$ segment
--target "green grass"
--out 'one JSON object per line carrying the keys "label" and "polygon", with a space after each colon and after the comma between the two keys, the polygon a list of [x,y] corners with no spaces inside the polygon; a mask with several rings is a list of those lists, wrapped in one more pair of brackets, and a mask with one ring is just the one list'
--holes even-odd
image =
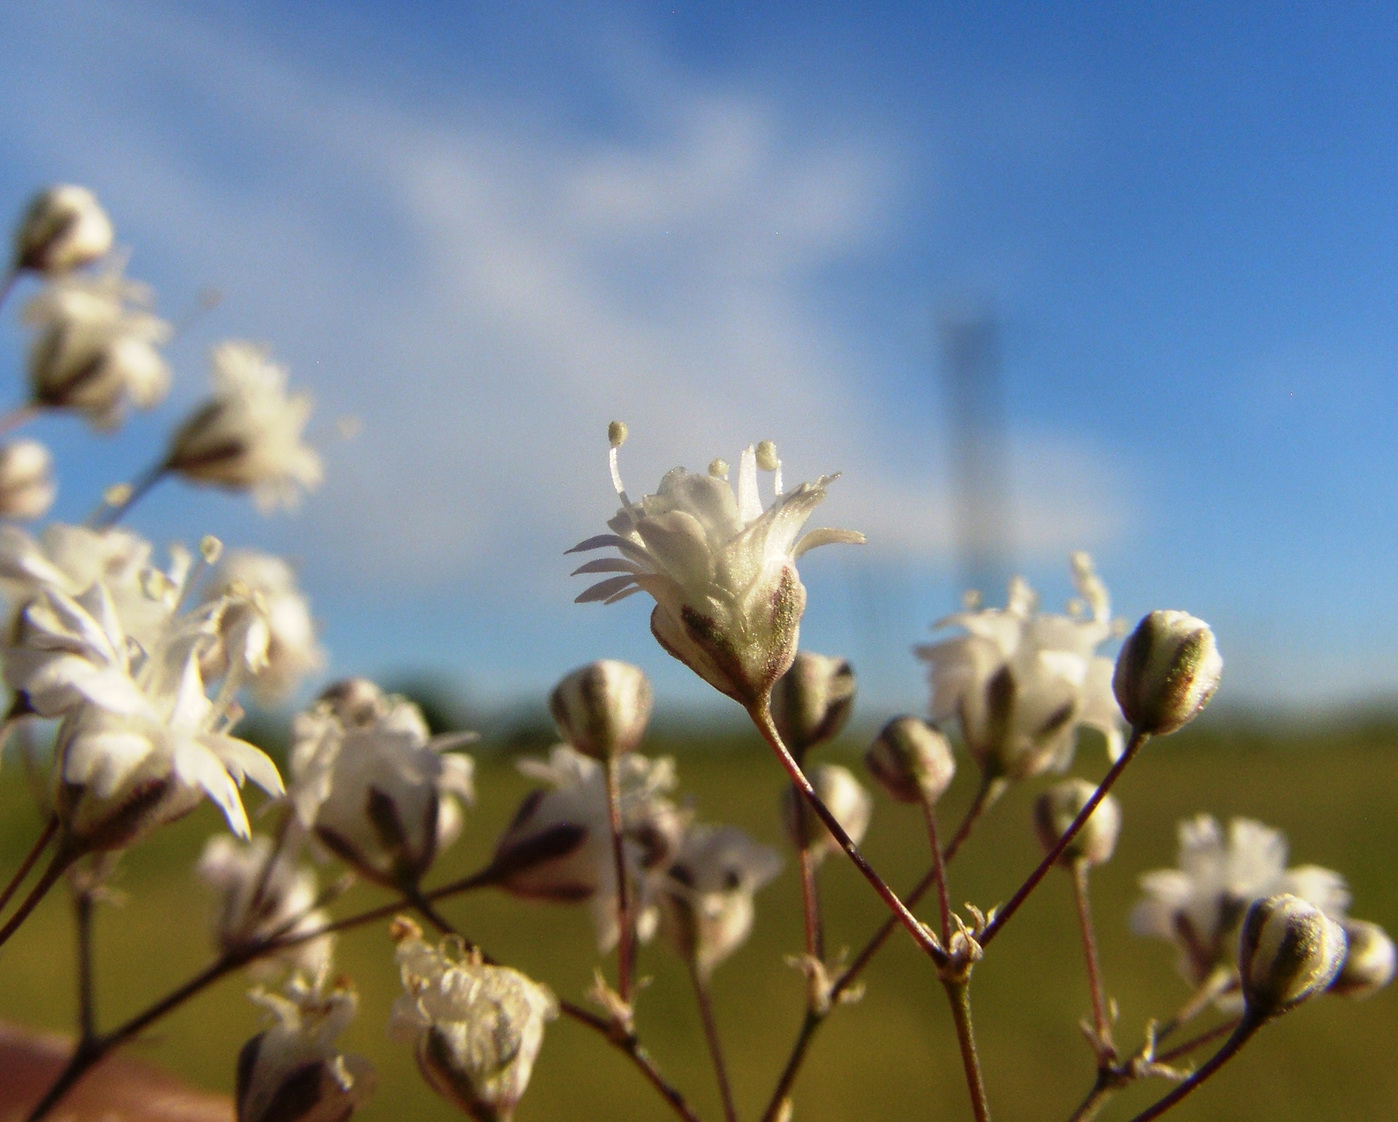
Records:
{"label": "green grass", "polygon": [[[1354,913],[1398,932],[1398,752],[1384,727],[1280,739],[1262,726],[1219,723],[1149,746],[1118,787],[1126,820],[1117,858],[1094,875],[1094,899],[1107,984],[1120,1006],[1119,1042],[1134,1045],[1147,1018],[1167,1016],[1186,995],[1169,947],[1132,936],[1126,919],[1141,871],[1174,863],[1176,819],[1202,811],[1257,817],[1288,832],[1294,863],[1319,863],[1343,871],[1354,891]],[[1089,1008],[1067,878],[1055,874],[1008,927],[975,974],[971,995],[996,1122],[1065,1119],[1091,1082],[1091,1058],[1076,1026]],[[968,1119],[966,1094],[944,996],[925,960],[900,935],[868,971],[865,1000],[837,1011],[816,1042],[795,1092],[797,1120]],[[1322,998],[1271,1025],[1217,1079],[1170,1116],[1182,1120],[1392,1118],[1398,1075],[1390,1056],[1398,1031],[1398,999],[1390,990],[1365,1003]],[[221,824],[207,807],[127,857],[117,883],[127,900],[98,914],[99,1018],[109,1026],[189,976],[206,958],[207,899],[189,869],[205,837]],[[741,1115],[753,1119],[766,1101],[802,1013],[803,982],[783,961],[801,942],[799,890],[790,861],[781,878],[759,896],[756,934],[714,977],[715,998]],[[447,904],[446,913],[491,952],[571,998],[582,1000],[598,960],[585,908],[528,904],[486,892]],[[552,1024],[518,1120],[650,1120],[668,1117],[661,1101],[623,1059],[578,1025]],[[424,1089],[405,1050],[387,1041],[384,1026],[398,983],[384,924],[343,937],[337,962],[359,985],[362,1012],[344,1045],[373,1058],[382,1082],[365,1121],[459,1117]],[[649,754],[679,751],[682,788],[705,820],[735,822],[768,844],[782,846],[775,808],[783,777],[755,736],[724,736],[716,744],[655,740]],[[60,1030],[73,1024],[72,935],[66,900],[55,894],[0,954],[0,1016]],[[227,980],[168,1019],[134,1049],[209,1088],[229,1089],[236,1050],[260,1023],[239,978]],[[644,949],[640,971],[653,979],[639,1000],[638,1029],[661,1067],[710,1121],[722,1116],[684,972],[659,944]],[[1027,823],[1033,785],[1002,800],[951,870],[953,899],[988,907],[1007,897],[1039,857]],[[445,881],[479,865],[528,786],[504,757],[482,752],[478,775],[479,805],[436,875]],[[926,844],[917,814],[881,799],[864,851],[896,886],[907,886],[926,869]],[[882,917],[878,900],[847,864],[832,858],[820,871],[830,947],[858,946]],[[38,828],[17,768],[0,773],[0,874],[8,875]],[[1155,1083],[1134,1089],[1104,1111],[1103,1119],[1126,1119],[1166,1089]],[[949,830],[975,784],[968,771],[946,799],[941,816]],[[386,897],[367,886],[353,890],[340,910],[357,910]],[[1102,771],[1101,755],[1090,747],[1080,757],[1079,772]],[[854,760],[854,740],[822,757]]]}

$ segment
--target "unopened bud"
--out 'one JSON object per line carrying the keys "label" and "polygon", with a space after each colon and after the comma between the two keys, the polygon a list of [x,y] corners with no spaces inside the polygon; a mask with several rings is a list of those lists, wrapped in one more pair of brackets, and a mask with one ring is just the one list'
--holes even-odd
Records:
{"label": "unopened bud", "polygon": [[32,520],[43,516],[52,504],[56,493],[56,486],[52,474],[52,457],[44,445],[34,440],[20,439],[0,447],[0,517],[22,520]]}
{"label": "unopened bud", "polygon": [[1206,623],[1181,611],[1155,611],[1144,617],[1124,643],[1117,660],[1113,681],[1115,696],[1128,723],[1137,731],[1157,735],[1172,733],[1194,718],[1208,703],[1218,686],[1223,664],[1212,632]]}
{"label": "unopened bud", "polygon": [[59,185],[45,190],[32,201],[16,232],[14,264],[18,268],[49,274],[60,274],[103,258],[112,248],[114,233],[109,219],[93,194],[85,188],[71,185]]}
{"label": "unopened bud", "polygon": [[[1051,852],[1096,792],[1096,786],[1084,780],[1071,778],[1055,784],[1043,792],[1035,802],[1034,821],[1039,840],[1046,852]],[[1113,856],[1121,825],[1121,807],[1114,797],[1107,794],[1097,806],[1059,858],[1059,865],[1068,866],[1081,859],[1091,866],[1103,864]]]}
{"label": "unopened bud", "polygon": [[1256,901],[1246,914],[1241,931],[1239,964],[1243,994],[1249,1014],[1264,1017],[1278,1016],[1330,986],[1344,964],[1347,943],[1344,929],[1315,906],[1287,893]]}
{"label": "unopened bud", "polygon": [[893,799],[911,803],[935,803],[948,788],[955,774],[955,763],[948,740],[939,730],[921,719],[902,715],[888,722],[866,752],[865,763],[870,774]]}
{"label": "unopened bud", "polygon": [[856,688],[856,679],[850,664],[845,660],[798,650],[789,670],[772,686],[771,712],[779,733],[790,751],[799,759],[809,748],[832,739],[841,731],[851,714]]}
{"label": "unopened bud", "polygon": [[1347,939],[1348,947],[1343,966],[1330,987],[1332,992],[1356,998],[1368,997],[1391,982],[1395,973],[1395,944],[1381,926],[1367,921],[1348,919],[1342,923]]}
{"label": "unopened bud", "polygon": [[550,695],[550,711],[563,738],[583,755],[602,760],[631,751],[639,744],[652,711],[653,693],[649,680],[639,667],[615,660],[599,660],[576,670],[563,679]]}
{"label": "unopened bud", "polygon": [[[872,797],[848,769],[837,765],[822,764],[810,770],[809,779],[818,797],[853,842],[859,844],[869,825],[873,802]],[[839,846],[837,841],[820,820],[804,795],[789,785],[783,792],[783,820],[789,836],[796,848],[809,847],[813,861],[818,862]]]}

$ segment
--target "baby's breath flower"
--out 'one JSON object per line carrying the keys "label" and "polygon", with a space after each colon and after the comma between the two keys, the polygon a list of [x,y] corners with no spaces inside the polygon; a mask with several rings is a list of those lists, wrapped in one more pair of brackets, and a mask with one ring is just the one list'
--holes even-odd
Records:
{"label": "baby's breath flower", "polygon": [[848,720],[853,708],[856,686],[855,674],[847,660],[798,650],[790,667],[775,683],[771,697],[772,716],[784,743],[799,761],[811,747],[835,739]]}
{"label": "baby's breath flower", "polygon": [[416,926],[401,920],[395,925],[398,961],[404,992],[395,1002],[390,1021],[390,1035],[413,1046],[419,1069],[430,1087],[477,1122],[509,1122],[526,1089],[542,1042],[545,1023],[557,1017],[558,1001],[548,989],[512,968],[488,965],[450,939],[439,950],[425,945]]}
{"label": "baby's breath flower", "polygon": [[[1050,853],[1096,792],[1095,785],[1080,779],[1069,779],[1058,782],[1043,792],[1034,803],[1034,823],[1039,840],[1046,852]],[[1103,864],[1113,855],[1121,828],[1121,809],[1117,799],[1108,793],[1099,803],[1058,859],[1060,865],[1069,866],[1080,860],[1091,866]]]}
{"label": "baby's breath flower", "polygon": [[836,476],[823,476],[783,494],[778,481],[772,505],[763,510],[757,487],[758,454],[751,445],[741,455],[737,492],[723,477],[676,468],[664,475],[657,492],[633,504],[621,485],[616,456],[618,441],[613,440],[611,451],[613,484],[624,505],[608,524],[612,532],[587,539],[569,552],[614,547],[621,557],[584,563],[574,574],[613,573],[577,597],[578,602],[615,602],[643,589],[655,599],[650,628],[662,647],[722,692],[746,706],[762,703],[794,658],[806,595],[794,562],[810,549],[831,542],[863,542],[862,533],[818,528],[799,537],[802,527]]}
{"label": "baby's breath flower", "polygon": [[16,231],[15,240],[14,268],[56,275],[99,260],[111,250],[114,234],[111,222],[91,191],[77,185],[56,185],[43,191],[32,200]]}
{"label": "baby's breath flower", "polygon": [[941,723],[955,717],[970,752],[988,777],[1020,780],[1050,770],[1062,771],[1071,762],[1080,725],[1097,729],[1105,736],[1113,760],[1122,752],[1121,716],[1111,690],[1113,662],[1093,653],[1114,632],[1107,593],[1085,553],[1075,553],[1071,559],[1075,585],[1086,610],[1063,616],[1040,612],[1035,592],[1019,577],[1011,581],[1007,608],[964,611],[937,622],[936,628],[961,627],[965,634],[914,649],[930,666],[932,721]]}
{"label": "baby's breath flower", "polygon": [[1277,894],[1252,903],[1241,928],[1239,968],[1243,996],[1249,1015],[1268,1017],[1279,1015],[1327,989],[1342,968],[1346,952],[1346,938],[1343,928],[1316,906],[1289,894]]}
{"label": "baby's breath flower", "polygon": [[372,1095],[377,1081],[373,1066],[363,1057],[341,1054],[333,1045],[357,1011],[357,995],[347,981],[340,981],[326,994],[323,974],[311,985],[298,975],[287,985],[286,996],[255,990],[249,996],[273,1016],[273,1025],[247,1042],[239,1054],[235,1094],[237,1122],[343,1122]]}
{"label": "baby's breath flower", "polygon": [[571,746],[586,755],[599,760],[631,751],[639,744],[651,714],[653,693],[649,680],[639,667],[614,660],[598,660],[573,672],[563,679],[550,696],[550,709],[560,733]]}
{"label": "baby's breath flower", "polygon": [[110,429],[119,425],[128,406],[148,409],[163,400],[170,385],[170,371],[156,348],[168,340],[171,327],[148,311],[153,299],[148,289],[113,270],[96,277],[72,275],[56,279],[26,306],[24,317],[39,330],[30,348],[28,366],[32,400],[39,407],[77,410],[96,429]]}
{"label": "baby's breath flower", "polygon": [[866,767],[872,776],[891,797],[900,802],[935,804],[950,785],[955,773],[955,761],[945,736],[933,726],[915,717],[902,716],[888,722],[865,754]]}
{"label": "baby's breath flower", "polygon": [[737,827],[694,824],[686,830],[675,859],[667,871],[659,893],[663,933],[682,959],[693,962],[701,977],[706,979],[716,965],[739,947],[750,934],[754,918],[753,894],[776,876],[783,864],[775,849],[756,843]]}
{"label": "baby's breath flower", "polygon": [[212,354],[214,396],[183,423],[173,436],[165,467],[193,481],[252,493],[259,510],[295,506],[301,490],[311,490],[321,482],[322,466],[318,453],[301,441],[313,405],[308,394],[286,394],[286,370],[271,362],[263,349],[247,342],[224,342]]}

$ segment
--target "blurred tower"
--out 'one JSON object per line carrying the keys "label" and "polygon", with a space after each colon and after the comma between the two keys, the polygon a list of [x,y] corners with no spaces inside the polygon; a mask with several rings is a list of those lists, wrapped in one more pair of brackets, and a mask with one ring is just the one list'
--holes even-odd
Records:
{"label": "blurred tower", "polygon": [[990,603],[999,603],[1013,564],[1009,498],[1008,461],[1001,368],[999,323],[992,311],[984,307],[943,314],[939,321],[941,364],[949,429],[952,515],[957,580],[960,589],[980,591]]}

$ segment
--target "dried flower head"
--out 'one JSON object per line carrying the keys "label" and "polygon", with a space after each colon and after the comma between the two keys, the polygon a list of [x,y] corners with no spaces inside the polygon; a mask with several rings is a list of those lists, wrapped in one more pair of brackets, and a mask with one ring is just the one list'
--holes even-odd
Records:
{"label": "dried flower head", "polygon": [[1103,733],[1113,760],[1122,753],[1121,717],[1111,690],[1112,661],[1093,652],[1114,633],[1108,596],[1087,554],[1075,553],[1071,559],[1074,582],[1080,598],[1067,616],[1040,612],[1036,595],[1021,578],[1011,581],[1007,608],[964,611],[937,622],[935,628],[960,627],[966,633],[914,649],[929,664],[932,690],[931,717],[937,724],[955,718],[969,750],[987,776],[1015,780],[1066,768],[1073,757],[1078,727],[1091,727]]}
{"label": "dried flower head", "polygon": [[608,524],[612,532],[587,539],[569,552],[615,547],[621,556],[584,563],[574,574],[614,573],[577,597],[578,602],[615,602],[643,589],[655,599],[650,628],[662,647],[723,693],[749,707],[766,700],[775,682],[794,659],[806,594],[794,562],[811,548],[834,542],[863,542],[863,535],[852,531],[819,529],[797,536],[836,476],[823,476],[784,494],[777,470],[772,504],[764,510],[758,494],[756,451],[750,445],[741,455],[736,495],[727,478],[675,468],[665,475],[656,492],[633,504],[620,483],[615,438],[611,450],[613,484],[624,505]]}
{"label": "dried flower head", "polygon": [[485,964],[456,940],[447,940],[439,949],[426,946],[414,924],[401,921],[394,926],[398,944],[396,955],[405,992],[395,1002],[390,1021],[390,1035],[413,1046],[419,1068],[430,1087],[478,1122],[509,1122],[526,1088],[542,1042],[545,1023],[557,1017],[558,1003],[550,991],[514,969]]}

